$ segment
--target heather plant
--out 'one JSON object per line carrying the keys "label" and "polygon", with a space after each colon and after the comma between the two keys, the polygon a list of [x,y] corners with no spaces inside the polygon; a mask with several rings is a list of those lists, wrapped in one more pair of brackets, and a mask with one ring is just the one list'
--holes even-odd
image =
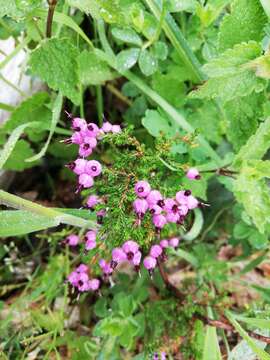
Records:
{"label": "heather plant", "polygon": [[[270,229],[269,164],[270,116],[268,91],[269,87],[270,5],[266,0],[46,0],[0,0],[0,66],[1,72],[0,117],[0,186],[0,253],[1,263],[0,286],[0,357],[4,359],[150,359],[239,360],[270,359],[269,280],[269,237]],[[25,93],[23,79],[40,84],[38,89]],[[17,105],[7,96],[11,88],[21,98]],[[15,48],[9,52],[5,47],[10,41]],[[15,70],[21,72],[18,81],[12,76]]]}

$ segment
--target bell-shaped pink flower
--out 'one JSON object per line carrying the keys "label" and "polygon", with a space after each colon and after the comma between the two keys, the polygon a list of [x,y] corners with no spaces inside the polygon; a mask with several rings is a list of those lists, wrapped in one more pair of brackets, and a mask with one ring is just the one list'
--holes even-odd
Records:
{"label": "bell-shaped pink flower", "polygon": [[84,173],[80,175],[78,180],[79,184],[80,185],[85,188],[89,188],[93,186],[94,182],[93,178],[89,175],[85,173]]}
{"label": "bell-shaped pink flower", "polygon": [[186,176],[187,178],[192,180],[196,179],[194,180],[199,180],[201,177],[198,170],[195,168],[191,168],[187,171]]}
{"label": "bell-shaped pink flower", "polygon": [[157,190],[151,190],[146,199],[149,205],[150,206],[157,205],[159,201],[163,200],[161,193]]}
{"label": "bell-shaped pink flower", "polygon": [[135,192],[137,196],[145,198],[143,197],[145,197],[150,193],[151,189],[151,188],[150,184],[146,181],[140,181],[135,184]]}
{"label": "bell-shaped pink flower", "polygon": [[141,199],[137,198],[133,203],[133,208],[136,213],[137,214],[139,218],[143,218],[143,217],[148,209],[148,204],[146,200],[145,199]]}
{"label": "bell-shaped pink flower", "polygon": [[157,258],[161,255],[163,250],[161,246],[156,244],[157,245],[153,245],[150,250],[150,256],[154,257],[152,258]]}
{"label": "bell-shaped pink flower", "polygon": [[102,171],[102,167],[100,163],[98,161],[94,160],[90,160],[89,162],[88,160],[85,166],[85,172],[89,175],[93,177],[99,176],[100,175]]}
{"label": "bell-shaped pink flower", "polygon": [[146,256],[148,257],[145,257],[143,261],[144,267],[148,270],[152,270],[156,267],[157,263],[157,262],[156,258],[155,258],[151,256]]}
{"label": "bell-shaped pink flower", "polygon": [[154,215],[152,219],[153,221],[153,223],[157,229],[161,229],[166,225],[167,221],[166,217],[164,215],[160,214],[158,215]]}

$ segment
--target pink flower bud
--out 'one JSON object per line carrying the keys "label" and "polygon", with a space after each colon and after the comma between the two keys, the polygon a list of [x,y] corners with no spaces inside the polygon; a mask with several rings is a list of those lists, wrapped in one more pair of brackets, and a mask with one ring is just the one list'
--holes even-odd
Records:
{"label": "pink flower bud", "polygon": [[89,280],[88,284],[89,290],[93,291],[97,291],[99,289],[100,285],[100,280],[96,279],[93,279]]}
{"label": "pink flower bud", "polygon": [[156,205],[153,205],[149,207],[149,210],[152,215],[156,215],[161,214],[163,210],[160,206]]}
{"label": "pink flower bud", "polygon": [[85,120],[80,118],[74,118],[72,121],[72,126],[71,126],[74,131],[78,132],[86,130],[87,126],[87,124]]}
{"label": "pink flower bud", "polygon": [[92,230],[89,230],[85,235],[85,239],[88,240],[96,241],[96,231]]}
{"label": "pink flower bud", "polygon": [[79,185],[80,185],[85,188],[89,188],[93,186],[94,182],[93,178],[89,175],[84,173],[79,176],[79,181],[78,179]]}
{"label": "pink flower bud", "polygon": [[188,179],[195,180],[193,179],[198,180],[201,178],[201,177],[198,170],[195,168],[190,168],[186,174],[186,176]]}
{"label": "pink flower bud", "polygon": [[76,269],[76,271],[80,273],[83,272],[88,272],[88,269],[87,265],[83,264],[80,264]]}
{"label": "pink flower bud", "polygon": [[180,191],[176,193],[176,201],[181,205],[187,205],[187,203],[188,199],[191,194],[191,191],[189,190],[185,190],[187,191]]}
{"label": "pink flower bud", "polygon": [[117,264],[123,261],[127,260],[127,256],[125,252],[124,252],[122,248],[118,247],[112,250],[112,260]]}
{"label": "pink flower bud", "polygon": [[85,134],[89,137],[96,137],[99,132],[99,130],[98,126],[94,123],[89,123],[88,125],[87,123],[87,128],[85,132]]}
{"label": "pink flower bud", "polygon": [[101,202],[101,200],[98,196],[94,195],[90,195],[87,200],[86,204],[88,208],[93,209],[97,204]]}
{"label": "pink flower bud", "polygon": [[156,267],[157,263],[157,262],[156,258],[155,258],[151,256],[146,256],[148,257],[145,257],[143,262],[144,266],[147,270],[152,270]]}
{"label": "pink flower bud", "polygon": [[81,132],[76,132],[74,133],[73,133],[70,139],[71,143],[79,145],[83,144],[84,140],[84,138]]}
{"label": "pink flower bud", "polygon": [[74,271],[69,274],[67,279],[72,286],[77,286],[79,278],[79,274],[75,271]]}
{"label": "pink flower bud", "polygon": [[[122,245],[122,247],[123,251],[128,255],[128,259],[131,261],[134,255],[139,249],[139,245],[135,242],[131,240],[127,241]],[[132,258],[130,260],[129,256],[130,258],[132,254]]]}
{"label": "pink flower bud", "polygon": [[146,199],[149,205],[150,206],[157,205],[159,201],[163,200],[162,199],[162,196],[160,192],[156,190],[151,190]]}
{"label": "pink flower bud", "polygon": [[116,133],[121,133],[122,130],[121,129],[120,125],[113,125],[111,131],[113,132],[111,133],[118,134]]}
{"label": "pink flower bud", "polygon": [[173,239],[172,237],[169,241],[169,245],[174,248],[178,246],[179,244],[179,238],[175,237]]}
{"label": "pink flower bud", "polygon": [[180,217],[179,213],[175,213],[171,211],[166,214],[166,218],[167,222],[172,223],[177,223],[179,221]]}
{"label": "pink flower bud", "polygon": [[76,234],[73,234],[69,235],[66,239],[67,244],[70,246],[77,246],[79,242],[79,236],[75,235]]}
{"label": "pink flower bud", "polygon": [[88,137],[90,136],[84,138],[84,142],[85,144],[89,144],[89,145],[92,150],[97,146],[97,142],[96,138],[92,137]]}
{"label": "pink flower bud", "polygon": [[134,256],[132,261],[134,266],[136,266],[136,267],[140,265],[142,254],[140,251],[137,251]]}
{"label": "pink flower bud", "polygon": [[150,193],[151,189],[151,187],[149,183],[145,181],[140,181],[136,183],[135,188],[135,192],[137,196],[141,197],[145,197]]}
{"label": "pink flower bud", "polygon": [[164,239],[160,241],[160,245],[163,249],[169,247],[169,243],[167,239]]}
{"label": "pink flower bud", "polygon": [[87,240],[85,244],[85,250],[88,251],[89,251],[95,248],[96,246],[96,241],[94,240]]}
{"label": "pink flower bud", "polygon": [[101,174],[102,170],[102,166],[101,165],[98,161],[94,160],[90,160],[89,162],[88,160],[85,166],[85,172],[93,177],[95,177]]}
{"label": "pink flower bud", "polygon": [[79,146],[79,155],[84,158],[87,157],[92,154],[92,149],[89,144],[85,143],[84,143]]}
{"label": "pink flower bud", "polygon": [[86,160],[84,159],[79,158],[77,159],[73,162],[74,166],[73,164],[73,169],[71,168],[74,173],[78,175],[80,175],[85,172],[85,170]]}
{"label": "pink flower bud", "polygon": [[161,255],[163,250],[161,246],[156,244],[157,245],[153,245],[150,250],[150,256],[154,257],[152,258],[157,258]]}
{"label": "pink flower bud", "polygon": [[164,210],[168,212],[171,211],[173,211],[173,209],[176,209],[176,213],[177,211],[177,204],[175,200],[171,198],[167,198],[165,199],[164,200]]}
{"label": "pink flower bud", "polygon": [[104,133],[108,133],[112,131],[112,124],[109,122],[104,122],[101,128],[101,129]]}
{"label": "pink flower bud", "polygon": [[196,198],[191,195],[188,197],[187,204],[188,209],[192,210],[193,209],[197,208],[199,206],[199,202]]}
{"label": "pink flower bud", "polygon": [[143,217],[148,209],[148,204],[146,200],[144,199],[136,199],[133,203],[133,208],[136,213],[141,218]]}
{"label": "pink flower bud", "polygon": [[78,290],[82,292],[87,291],[88,291],[88,286],[89,278],[87,274],[85,273],[79,273],[78,285],[77,286]]}
{"label": "pink flower bud", "polygon": [[154,215],[152,219],[153,221],[153,223],[157,229],[161,229],[166,225],[167,221],[165,216],[160,214],[158,215]]}

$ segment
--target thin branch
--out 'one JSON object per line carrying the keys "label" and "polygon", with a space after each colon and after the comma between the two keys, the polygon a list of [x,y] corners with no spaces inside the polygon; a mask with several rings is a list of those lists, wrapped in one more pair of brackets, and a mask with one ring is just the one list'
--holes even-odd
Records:
{"label": "thin branch", "polygon": [[159,259],[158,262],[158,266],[160,274],[162,278],[167,289],[173,293],[179,300],[183,301],[185,297],[185,295],[176,287],[171,283],[168,277],[168,275],[165,271],[163,265]]}
{"label": "thin branch", "polygon": [[46,37],[49,38],[51,37],[52,33],[52,25],[53,19],[55,8],[57,4],[57,0],[47,0],[49,5],[48,15],[47,18],[46,33]]}

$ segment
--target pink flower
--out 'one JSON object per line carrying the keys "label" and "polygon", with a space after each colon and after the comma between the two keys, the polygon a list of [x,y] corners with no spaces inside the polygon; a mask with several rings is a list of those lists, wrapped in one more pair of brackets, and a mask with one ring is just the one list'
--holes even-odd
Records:
{"label": "pink flower", "polygon": [[151,206],[156,205],[158,204],[159,206],[158,202],[162,200],[162,196],[160,192],[156,190],[151,190],[146,199],[150,207]]}
{"label": "pink flower", "polygon": [[187,205],[181,205],[178,207],[178,211],[179,215],[184,216],[186,216],[189,210],[189,209]]}
{"label": "pink flower", "polygon": [[165,199],[164,200],[164,210],[168,212],[172,211],[177,212],[177,208],[178,208],[177,204],[175,200],[171,198],[167,198]]}
{"label": "pink flower", "polygon": [[94,123],[89,123],[88,125],[87,123],[87,128],[85,132],[87,136],[92,137],[96,137],[99,132],[99,130],[98,126]]}
{"label": "pink flower", "polygon": [[148,257],[145,257],[143,262],[144,266],[147,270],[152,270],[156,267],[157,263],[157,262],[156,258],[155,258],[151,256],[146,256]]}
{"label": "pink flower", "polygon": [[169,212],[166,214],[166,218],[167,222],[172,223],[177,223],[179,221],[180,217],[179,213]]}
{"label": "pink flower", "polygon": [[118,247],[112,250],[112,260],[111,264],[112,268],[115,268],[117,265],[118,264],[126,260],[127,260],[127,256],[125,252],[124,252],[122,248]]}
{"label": "pink flower", "polygon": [[174,248],[178,246],[179,244],[179,238],[175,237],[173,239],[172,237],[169,241],[169,245]]}
{"label": "pink flower", "polygon": [[70,246],[77,246],[79,242],[79,236],[74,234],[70,234],[72,235],[69,235],[66,239],[67,244]]}
{"label": "pink flower", "polygon": [[90,195],[87,200],[86,204],[88,208],[93,209],[97,204],[101,202],[101,200],[98,196],[94,195]]}
{"label": "pink flower", "polygon": [[134,255],[133,259],[132,261],[134,266],[137,267],[140,265],[142,254],[140,251],[137,251]]}
{"label": "pink flower", "polygon": [[161,207],[157,205],[153,205],[149,207],[150,212],[152,215],[156,215],[161,214],[163,210],[162,207]]}
{"label": "pink flower", "polygon": [[121,129],[120,125],[113,125],[111,130],[113,134],[114,133],[117,134],[117,133],[121,133]]}
{"label": "pink flower", "polygon": [[112,131],[112,124],[109,122],[104,122],[101,128],[101,129],[104,133],[108,133]]}
{"label": "pink flower", "polygon": [[167,239],[164,239],[160,241],[160,245],[163,249],[169,247],[169,243]]}
{"label": "pink flower", "polygon": [[69,274],[67,280],[68,278],[69,283],[73,286],[77,286],[79,279],[79,273],[75,271],[74,271]]}
{"label": "pink flower", "polygon": [[154,258],[158,258],[161,255],[163,250],[161,246],[156,244],[157,245],[153,245],[150,250],[150,256]]}
{"label": "pink flower", "polygon": [[84,159],[78,158],[73,162],[67,165],[75,174],[80,175],[85,172],[85,170],[86,160]]}
{"label": "pink flower", "polygon": [[83,272],[88,272],[88,269],[87,265],[83,264],[80,264],[76,269],[76,271],[80,273]]}
{"label": "pink flower", "polygon": [[180,191],[176,193],[176,201],[181,205],[186,205],[188,200],[188,197],[191,195],[191,191],[189,190],[185,190],[187,191]]}
{"label": "pink flower", "polygon": [[199,180],[201,177],[198,170],[195,168],[190,168],[186,174],[186,177],[192,180]]}
{"label": "pink flower", "polygon": [[110,275],[113,271],[113,269],[110,264],[105,261],[106,260],[102,259],[99,262],[99,264],[102,270],[105,275]]}
{"label": "pink flower", "polygon": [[81,132],[77,132],[73,133],[70,139],[70,142],[74,144],[80,145],[83,144],[84,140],[84,138]]}
{"label": "pink flower", "polygon": [[92,154],[92,149],[89,144],[85,143],[84,143],[79,146],[79,155],[84,158],[87,157]]}
{"label": "pink flower", "polygon": [[95,177],[101,174],[102,170],[102,166],[101,165],[98,161],[94,160],[90,160],[89,162],[88,160],[85,166],[85,172],[93,177]]}
{"label": "pink flower", "polygon": [[74,118],[72,121],[72,126],[71,126],[74,131],[78,132],[86,130],[87,126],[87,124],[85,120],[80,118]]}
{"label": "pink flower", "polygon": [[132,260],[135,254],[139,249],[139,245],[135,242],[131,240],[127,241],[122,245],[123,252],[124,251],[127,255],[128,260]]}
{"label": "pink flower", "polygon": [[89,290],[88,286],[89,278],[87,274],[85,273],[79,273],[77,285],[78,290],[82,292],[87,291]]}
{"label": "pink flower", "polygon": [[89,175],[84,173],[80,175],[78,180],[79,184],[80,185],[85,188],[89,188],[93,186],[94,182],[93,178]]}
{"label": "pink flower", "polygon": [[136,213],[137,214],[139,218],[143,218],[143,217],[148,209],[148,204],[146,200],[145,199],[141,199],[137,198],[133,203],[133,208]]}
{"label": "pink flower", "polygon": [[154,215],[152,221],[153,219],[153,223],[157,229],[161,229],[166,225],[167,221],[166,217],[164,215],[158,214],[160,215]]}
{"label": "pink flower", "polygon": [[192,210],[193,209],[197,208],[199,206],[199,202],[196,198],[191,195],[189,197],[188,195],[187,205],[188,209]]}
{"label": "pink flower", "polygon": [[88,252],[89,251],[95,248],[96,246],[96,241],[92,240],[87,240],[85,244],[85,248]]}
{"label": "pink flower", "polygon": [[96,279],[92,279],[90,280],[89,280],[88,284],[89,290],[96,291],[99,289],[100,285],[100,280]]}
{"label": "pink flower", "polygon": [[92,137],[88,137],[90,136],[84,138],[84,142],[85,144],[89,144],[89,145],[92,150],[97,146],[97,142],[96,138]]}
{"label": "pink flower", "polygon": [[151,189],[151,187],[149,183],[145,181],[140,181],[136,183],[135,188],[135,193],[140,197],[145,197],[150,193]]}

